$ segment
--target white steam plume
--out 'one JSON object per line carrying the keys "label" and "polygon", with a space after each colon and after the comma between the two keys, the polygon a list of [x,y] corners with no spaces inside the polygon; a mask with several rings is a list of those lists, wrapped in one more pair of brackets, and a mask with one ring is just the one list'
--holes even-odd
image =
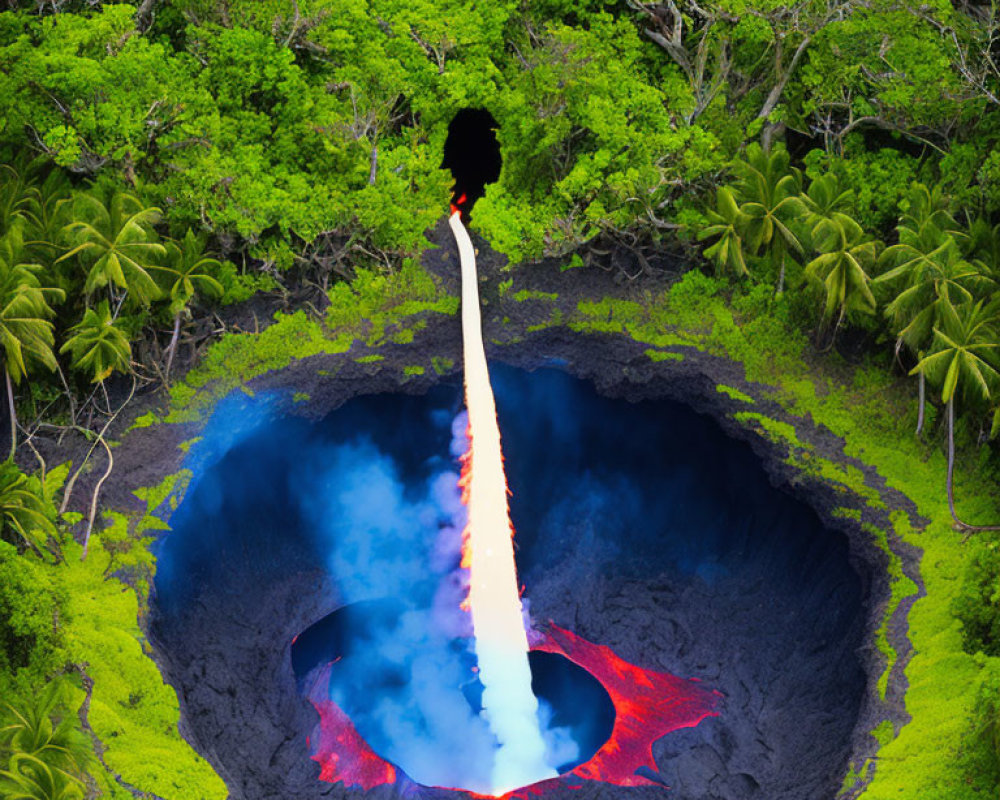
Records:
{"label": "white steam plume", "polygon": [[498,794],[558,775],[546,762],[546,746],[538,721],[538,702],[532,691],[527,638],[522,617],[507,500],[507,490],[495,405],[483,346],[477,278],[473,247],[457,212],[449,220],[458,244],[462,275],[462,314],[466,403],[469,416],[470,451],[465,486],[468,510],[464,564],[470,569],[469,605],[473,622],[480,681],[484,688],[482,699],[483,713],[498,742],[493,771],[493,792]]}

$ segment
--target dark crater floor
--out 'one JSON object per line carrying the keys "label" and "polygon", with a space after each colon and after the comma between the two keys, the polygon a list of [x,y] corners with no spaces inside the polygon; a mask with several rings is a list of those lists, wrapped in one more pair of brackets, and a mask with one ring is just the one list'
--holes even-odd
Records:
{"label": "dark crater floor", "polygon": [[[860,655],[868,612],[868,578],[854,571],[845,535],[825,529],[811,508],[773,487],[750,446],[728,437],[714,421],[670,400],[623,401],[601,397],[590,384],[553,370],[525,371],[494,365],[494,381],[507,466],[521,575],[534,619],[553,621],[643,667],[699,679],[725,695],[720,716],[666,736],[653,747],[661,777],[678,800],[828,800],[838,792],[867,681]],[[293,637],[344,604],[415,585],[405,583],[408,550],[435,536],[419,529],[437,524],[415,512],[432,477],[450,467],[451,418],[460,409],[460,384],[453,379],[418,397],[399,394],[357,396],[318,422],[269,415],[267,399],[238,396],[222,403],[189,460],[196,477],[170,522],[174,530],[161,541],[150,631],[159,662],[182,700],[182,732],[222,775],[234,800],[304,800],[360,794],[317,781],[318,766],[309,760],[305,740],[319,717],[297,691],[290,653]],[[344,526],[370,525],[375,541],[400,543],[361,554],[343,547]],[[591,786],[572,792],[576,797],[661,797],[663,788]],[[371,489],[368,516],[342,504],[352,480]],[[391,466],[398,489],[380,492],[378,475],[351,471],[356,464]],[[379,566],[378,575],[345,569],[366,563]],[[383,786],[370,796],[396,797],[398,790]],[[401,509],[394,524],[385,523],[385,512]],[[365,391],[361,381],[344,396]]]}

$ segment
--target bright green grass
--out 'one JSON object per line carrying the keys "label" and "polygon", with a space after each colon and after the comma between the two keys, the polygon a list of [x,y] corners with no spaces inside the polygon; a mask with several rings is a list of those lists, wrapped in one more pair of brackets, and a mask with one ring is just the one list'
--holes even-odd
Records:
{"label": "bright green grass", "polygon": [[732,399],[740,401],[744,403],[752,404],[756,401],[750,396],[733,387],[722,384],[716,385],[716,391],[720,393],[725,394]]}
{"label": "bright green grass", "polygon": [[[182,490],[190,476],[184,472],[167,477],[160,485],[135,492],[146,504],[145,512],[131,514],[110,513],[110,526],[91,536],[87,558],[82,561],[82,547],[67,535],[62,543],[64,562],[42,564],[65,595],[65,605],[58,621],[62,638],[60,655],[70,664],[83,668],[94,684],[87,720],[102,746],[105,769],[96,762],[90,769],[103,797],[130,800],[135,796],[115,779],[167,800],[224,800],[229,792],[207,762],[182,739],[178,731],[179,709],[175,691],[166,685],[150,655],[150,647],[138,624],[146,608],[148,585],[155,564],[147,548],[150,534],[167,527],[153,512],[172,492]],[[132,585],[125,584],[111,574],[120,569],[131,575]],[[85,694],[81,687],[76,694],[77,704],[83,703]]]}

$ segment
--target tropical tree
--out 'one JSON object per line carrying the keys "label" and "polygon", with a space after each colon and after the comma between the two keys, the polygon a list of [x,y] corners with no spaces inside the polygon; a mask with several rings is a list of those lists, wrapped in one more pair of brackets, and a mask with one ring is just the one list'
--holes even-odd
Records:
{"label": "tropical tree", "polygon": [[731,188],[723,186],[718,188],[716,194],[716,210],[707,212],[711,224],[703,229],[698,236],[699,241],[717,237],[716,242],[704,251],[704,255],[712,261],[718,274],[727,270],[739,277],[748,276],[742,233],[747,220],[740,210]]}
{"label": "tropical tree", "polygon": [[17,423],[14,402],[13,384],[19,384],[33,361],[39,362],[51,370],[56,369],[56,361],[52,349],[54,343],[53,326],[49,319],[54,313],[49,303],[49,298],[62,299],[64,294],[60,289],[42,288],[37,273],[43,269],[41,265],[20,262],[20,255],[23,251],[19,229],[11,229],[0,241],[0,346],[3,352],[6,385],[11,426],[11,459],[15,453],[17,444]]}
{"label": "tropical tree", "polygon": [[810,234],[825,220],[836,220],[853,219],[849,213],[853,200],[853,192],[841,188],[838,178],[833,174],[826,174],[817,177],[811,181],[807,189],[800,197],[804,213],[803,221]]}
{"label": "tropical tree", "polygon": [[197,236],[189,229],[181,241],[167,243],[165,265],[150,267],[169,282],[166,292],[169,302],[169,309],[173,317],[173,331],[168,350],[165,375],[168,379],[178,340],[182,315],[187,312],[187,306],[197,292],[217,299],[224,294],[224,286],[213,276],[223,267],[219,260],[205,254],[207,235]]}
{"label": "tropical tree", "polygon": [[12,800],[83,800],[86,794],[83,782],[78,778],[65,771],[51,767],[42,759],[24,754],[15,754],[11,759],[7,770],[0,770],[0,796]]}
{"label": "tropical tree", "polygon": [[1000,224],[994,225],[982,217],[974,217],[969,223],[962,241],[964,255],[979,273],[994,282],[989,288],[992,292],[1000,280]]}
{"label": "tropical tree", "polygon": [[929,223],[942,233],[949,234],[959,239],[963,238],[965,234],[951,212],[952,202],[951,197],[945,193],[943,187],[939,184],[929,188],[925,183],[913,182],[905,198],[905,209],[900,219],[900,224],[911,228],[918,229]]}
{"label": "tropical tree", "polygon": [[19,170],[8,164],[1,164],[0,169],[0,236],[6,235],[10,230],[23,224],[28,216],[30,205],[36,194],[36,190],[23,175],[23,170]]}
{"label": "tropical tree", "polygon": [[9,460],[0,463],[0,533],[11,531],[25,544],[41,555],[50,538],[56,531],[50,515],[44,492],[37,490],[13,462]]}
{"label": "tropical tree", "polygon": [[942,232],[928,222],[918,230],[903,226],[899,227],[900,242],[885,250],[879,260],[880,264],[891,265],[890,269],[876,278],[876,284],[890,284],[897,281],[902,284],[899,292],[886,306],[885,313],[891,320],[901,342],[915,349],[921,347],[929,337],[936,321],[940,304],[946,302],[958,305],[981,297],[996,285],[993,280],[963,258],[957,242],[951,235]]}
{"label": "tropical tree", "polygon": [[[910,208],[897,227],[899,242],[885,249],[879,259],[879,264],[890,268],[874,280],[875,286],[896,284],[895,295],[886,305],[884,313],[891,321],[896,337],[897,356],[904,343],[919,359],[930,340],[933,329],[939,322],[942,303],[962,304],[971,302],[997,286],[985,268],[964,260],[956,235],[938,226],[954,227],[954,220],[940,207],[936,208],[931,195],[922,184],[917,184],[918,189],[912,192]],[[925,398],[925,376],[919,372],[919,412],[916,432],[918,436],[923,429]]]}
{"label": "tropical tree", "polygon": [[802,187],[801,172],[789,166],[789,155],[783,146],[776,146],[769,152],[765,152],[757,143],[748,146],[745,160],[735,162],[733,169],[738,178],[735,186],[736,196],[740,201],[739,210],[745,218],[742,234],[748,250],[756,255],[762,251],[767,252],[772,263],[778,266],[779,274],[776,291],[780,294],[784,289],[787,259],[790,252],[803,257],[804,251],[801,239],[794,229],[795,223],[806,212],[800,196]]}
{"label": "tropical tree", "polygon": [[28,224],[25,232],[26,238],[25,244],[38,260],[48,262],[64,249],[60,246],[61,232],[67,222],[66,218],[70,205],[70,183],[65,173],[58,169],[52,169],[35,188],[24,207],[24,215]]}
{"label": "tropical tree", "polygon": [[[968,530],[998,530],[1000,526],[973,526],[961,521],[955,510],[953,486],[954,460],[954,419],[956,400],[961,399],[972,407],[982,407],[994,403],[1000,388],[1000,338],[997,333],[1000,320],[1000,301],[967,303],[957,307],[946,300],[940,305],[940,324],[933,329],[933,343],[930,352],[918,362],[910,374],[923,373],[932,384],[941,386],[941,400],[946,405],[948,442],[947,495],[950,512],[956,524]],[[1000,428],[1000,407],[994,413],[993,434]]]}
{"label": "tropical tree", "polygon": [[91,755],[89,744],[70,714],[59,715],[59,699],[63,684],[61,680],[53,680],[30,703],[20,708],[7,703],[0,732],[0,741],[11,754],[7,769],[0,771],[0,796],[28,800],[76,800],[85,794],[81,778]]}
{"label": "tropical tree", "polygon": [[86,192],[75,195],[73,211],[76,218],[61,230],[72,246],[56,263],[77,255],[88,271],[84,289],[88,296],[106,286],[111,288],[112,299],[116,299],[114,288],[125,294],[134,298],[140,305],[147,306],[160,296],[160,289],[148,270],[163,258],[166,252],[152,227],[161,217],[161,210],[155,207],[145,207],[135,196],[122,192],[115,192],[107,204],[92,194]]}
{"label": "tropical tree", "polygon": [[90,374],[92,382],[99,383],[109,408],[109,417],[67,485],[62,507],[66,506],[74,484],[98,444],[104,447],[108,460],[105,472],[98,480],[91,497],[90,510],[85,528],[81,561],[88,555],[90,537],[97,512],[97,503],[101,488],[113,470],[114,458],[105,437],[108,428],[134,394],[136,384],[133,379],[132,391],[116,413],[110,414],[110,403],[104,381],[114,371],[125,373],[131,371],[131,348],[128,336],[117,323],[106,300],[100,303],[96,310],[92,308],[86,309],[82,320],[71,329],[72,336],[60,348],[60,353],[71,352],[73,368]]}
{"label": "tropical tree", "polygon": [[822,342],[835,315],[837,319],[830,338],[831,345],[845,314],[852,310],[871,314],[875,309],[875,299],[870,287],[871,280],[869,273],[876,261],[879,243],[867,237],[859,224],[845,214],[818,222],[812,234],[814,247],[820,253],[806,265],[806,276],[811,282],[822,286],[824,293],[824,305],[820,325],[817,331],[817,340]]}
{"label": "tropical tree", "polygon": [[70,352],[72,357],[72,367],[77,370],[89,373],[93,383],[101,383],[115,370],[126,374],[131,368],[131,348],[128,336],[118,325],[111,312],[107,300],[100,302],[96,310],[92,308],[86,309],[82,321],[71,328],[72,336],[60,347],[60,353]]}

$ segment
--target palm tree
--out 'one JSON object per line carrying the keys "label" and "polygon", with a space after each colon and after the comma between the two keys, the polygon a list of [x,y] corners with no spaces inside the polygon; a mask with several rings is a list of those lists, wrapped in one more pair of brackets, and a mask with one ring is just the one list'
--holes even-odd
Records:
{"label": "palm tree", "polygon": [[[47,544],[50,536],[55,535],[56,529],[47,511],[47,505],[42,492],[35,490],[27,478],[11,460],[0,462],[0,533],[11,530],[28,546],[34,549],[39,555],[43,555],[43,549]],[[4,728],[0,730],[1,739]]]}
{"label": "palm tree", "polygon": [[84,765],[89,758],[90,750],[86,739],[79,730],[72,715],[65,715],[57,722],[61,696],[64,690],[64,679],[56,679],[48,682],[42,690],[36,694],[30,703],[18,709],[9,703],[4,704],[4,718],[0,730],[0,741],[13,751],[42,758],[48,763],[62,769],[74,769]]}
{"label": "palm tree", "polygon": [[24,208],[24,215],[28,223],[25,243],[36,256],[38,260],[50,262],[56,253],[64,249],[60,246],[61,232],[65,226],[67,213],[70,206],[70,182],[62,170],[52,169],[35,188]]}
{"label": "palm tree", "polygon": [[152,227],[160,218],[161,212],[157,207],[144,207],[136,197],[122,192],[116,192],[107,205],[90,193],[79,193],[74,200],[74,214],[77,219],[63,227],[63,234],[74,247],[57,259],[56,263],[77,255],[88,270],[84,289],[88,295],[105,286],[116,287],[146,307],[160,296],[160,290],[148,270],[165,256],[165,248],[159,243]]}
{"label": "palm tree", "polygon": [[221,262],[205,254],[206,236],[196,236],[189,228],[181,242],[169,242],[167,246],[166,266],[154,266],[150,268],[163,275],[170,283],[167,293],[170,302],[169,308],[174,318],[173,330],[165,370],[165,377],[168,379],[177,344],[180,328],[181,316],[187,309],[188,304],[197,292],[216,298],[223,296],[224,286],[211,274],[222,268]]}
{"label": "palm tree", "polygon": [[[959,304],[971,302],[996,286],[995,282],[984,270],[963,259],[959,244],[953,235],[938,228],[933,215],[925,212],[921,223],[911,212],[897,227],[899,242],[885,250],[879,260],[880,265],[890,265],[890,269],[875,279],[875,285],[899,283],[903,286],[886,307],[884,313],[892,322],[896,335],[896,356],[904,344],[919,357],[929,342],[933,328],[939,323],[941,303]],[[919,373],[919,408],[916,434],[921,434],[924,419],[925,377]],[[937,221],[946,224],[947,219],[939,211]],[[922,203],[929,206],[930,199]]]}
{"label": "palm tree", "polygon": [[11,757],[8,770],[0,770],[0,796],[9,800],[83,800],[86,794],[85,787],[82,781],[66,771],[51,767],[43,760],[34,756],[23,754],[16,754]]}
{"label": "palm tree", "polygon": [[814,245],[819,254],[806,267],[806,278],[823,286],[825,295],[824,308],[820,326],[817,330],[817,341],[822,341],[832,319],[837,316],[830,340],[831,345],[845,314],[852,310],[873,314],[875,307],[875,300],[870,288],[871,279],[868,272],[875,263],[879,243],[866,237],[860,225],[848,216],[842,215],[836,218],[825,219],[818,223],[813,235]]}
{"label": "palm tree", "polygon": [[129,371],[131,366],[131,349],[128,336],[117,324],[112,315],[107,300],[100,303],[96,310],[92,308],[86,309],[82,321],[70,329],[73,334],[60,348],[60,353],[71,352],[73,369],[89,372],[93,383],[101,383],[115,370],[125,373]]}
{"label": "palm tree", "polygon": [[1000,526],[972,526],[960,520],[955,510],[953,486],[954,458],[954,410],[957,396],[972,405],[989,404],[1000,388],[1000,347],[997,328],[1000,321],[1000,300],[985,305],[982,300],[957,307],[947,300],[941,304],[940,325],[934,328],[931,352],[919,361],[910,374],[923,373],[931,383],[942,387],[941,400],[947,405],[948,437],[947,493],[950,513],[957,525],[967,530],[999,530]]}
{"label": "palm tree", "polygon": [[[73,369],[91,373],[93,383],[99,383],[109,408],[110,403],[104,381],[114,371],[125,373],[131,371],[131,349],[128,336],[119,326],[105,300],[100,303],[97,309],[86,308],[83,319],[71,329],[73,336],[60,347],[60,353],[71,352]],[[88,555],[90,537],[97,511],[97,503],[101,488],[113,469],[114,460],[111,449],[105,438],[106,430],[118,415],[115,411],[97,435],[96,439],[67,485],[63,506],[67,503],[72,487],[99,442],[104,447],[109,460],[104,475],[97,481],[91,498],[90,511],[85,529],[81,561]],[[129,402],[135,390],[135,380],[131,392],[125,403]]]}
{"label": "palm tree", "polygon": [[715,265],[717,273],[729,270],[739,277],[749,276],[746,263],[741,232],[747,220],[740,211],[732,190],[727,187],[718,187],[716,194],[716,211],[708,211],[709,220],[712,224],[704,228],[698,235],[699,240],[718,237],[716,242],[704,251],[704,255],[710,259]]}
{"label": "palm tree", "polygon": [[53,371],[57,365],[52,349],[54,343],[53,326],[49,319],[54,313],[49,303],[49,297],[60,300],[65,296],[61,290],[41,287],[37,274],[43,267],[38,264],[21,263],[19,257],[22,247],[19,229],[11,229],[0,241],[0,346],[3,350],[9,411],[11,422],[11,459],[16,451],[17,439],[17,423],[14,405],[14,392],[12,384],[18,384],[27,373],[31,361],[38,361]]}
{"label": "palm tree", "polygon": [[929,223],[943,233],[950,234],[958,239],[963,238],[965,234],[951,213],[951,197],[945,194],[941,184],[930,188],[920,182],[913,182],[906,196],[906,208],[900,219],[900,224],[911,228],[918,229]]}
{"label": "palm tree", "polygon": [[2,164],[0,168],[0,236],[6,235],[13,228],[21,225],[27,218],[31,201],[35,197],[36,191],[29,181],[23,177],[23,170],[19,171],[9,164]]}
{"label": "palm tree", "polygon": [[804,222],[808,231],[813,232],[824,220],[843,220],[843,218],[854,219],[847,213],[852,204],[853,196],[851,190],[842,190],[837,177],[832,174],[826,174],[812,180],[806,192],[799,195],[804,211]]}
{"label": "palm tree", "polygon": [[772,263],[779,265],[779,276],[776,291],[779,295],[784,289],[787,256],[790,250],[802,257],[805,252],[800,239],[793,229],[794,222],[803,216],[805,209],[800,198],[802,181],[800,172],[789,167],[789,157],[786,149],[777,146],[768,154],[758,144],[754,143],[747,147],[746,161],[737,161],[733,168],[737,176],[736,195],[741,202],[740,211],[746,218],[742,233],[749,251],[756,255],[763,249],[769,252]]}
{"label": "palm tree", "polygon": [[89,743],[77,726],[72,715],[66,714],[58,721],[58,704],[63,681],[54,679],[29,704],[21,708],[6,704],[3,724],[0,728],[0,740],[12,753],[7,770],[0,771],[0,796],[28,800],[75,800],[84,796],[84,786],[80,779],[91,757]]}

